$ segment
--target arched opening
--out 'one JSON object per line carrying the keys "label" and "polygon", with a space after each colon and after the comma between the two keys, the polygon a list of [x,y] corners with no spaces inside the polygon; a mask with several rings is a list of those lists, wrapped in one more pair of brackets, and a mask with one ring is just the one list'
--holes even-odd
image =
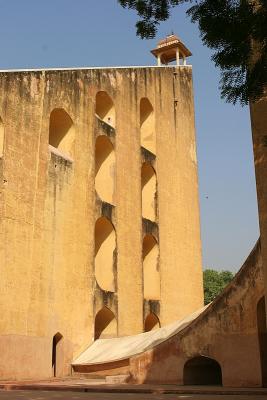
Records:
{"label": "arched opening", "polygon": [[156,217],[156,193],[157,185],[156,174],[152,166],[148,163],[143,163],[141,173],[141,177],[142,199],[142,215],[143,217],[152,221],[155,221]]}
{"label": "arched opening", "polygon": [[63,336],[59,333],[58,333],[53,336],[52,345],[52,376],[56,377],[57,376],[62,376],[63,374]]}
{"label": "arched opening", "polygon": [[262,381],[262,385],[263,387],[267,387],[267,335],[266,318],[265,297],[263,296],[259,301],[257,305],[257,317],[258,333],[259,343],[260,359],[261,365]]}
{"label": "arched opening", "polygon": [[117,335],[117,322],[114,314],[109,308],[105,307],[104,307],[96,314],[95,321],[95,329],[94,338],[95,340],[100,339],[116,337]]}
{"label": "arched opening", "polygon": [[202,356],[198,356],[187,361],[184,366],[184,371],[183,375],[184,379],[184,385],[222,385],[222,375],[221,368],[219,364],[216,360],[206,357]]}
{"label": "arched opening", "polygon": [[96,94],[96,106],[95,111],[97,116],[106,123],[115,128],[115,109],[114,104],[110,96],[105,91],[101,91]]}
{"label": "arched opening", "polygon": [[4,148],[4,125],[2,120],[0,116],[0,158],[4,157],[3,156]]}
{"label": "arched opening", "polygon": [[155,130],[154,111],[152,105],[148,99],[146,98],[142,98],[140,102],[140,120],[141,142],[141,146],[148,150],[154,154],[156,154],[156,143]]}
{"label": "arched opening", "polygon": [[60,108],[55,108],[51,113],[50,117],[49,136],[49,144],[54,147],[58,149],[67,155],[73,156],[75,135],[75,131],[73,121],[69,115],[64,109]]}
{"label": "arched opening", "polygon": [[95,227],[95,275],[97,282],[101,289],[106,291],[115,292],[114,275],[114,257],[113,257],[116,246],[116,236],[114,228],[112,224],[108,219],[104,217],[100,217],[96,222]]}
{"label": "arched opening", "polygon": [[158,244],[156,240],[153,236],[149,234],[144,237],[143,242],[143,268],[144,290],[144,298],[150,300],[160,300],[160,276],[158,263],[159,249]]}
{"label": "arched opening", "polygon": [[95,146],[95,187],[96,191],[101,199],[102,200],[111,204],[115,204],[114,192],[115,184],[115,154],[114,147],[106,135],[102,135],[97,138]]}
{"label": "arched opening", "polygon": [[144,328],[145,332],[151,331],[160,328],[160,322],[158,318],[154,313],[150,313],[146,318],[145,320],[145,324]]}

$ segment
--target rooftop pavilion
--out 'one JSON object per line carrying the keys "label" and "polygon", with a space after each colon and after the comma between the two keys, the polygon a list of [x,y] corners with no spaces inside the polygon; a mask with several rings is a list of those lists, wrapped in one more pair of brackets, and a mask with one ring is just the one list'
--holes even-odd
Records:
{"label": "rooftop pavilion", "polygon": [[186,65],[186,58],[192,56],[192,54],[190,51],[176,35],[172,34],[166,37],[166,38],[159,41],[157,47],[150,52],[156,57],[158,62],[158,67],[165,63],[165,65],[171,62],[176,60],[177,65],[180,65],[180,59],[184,60],[183,61],[183,65]]}

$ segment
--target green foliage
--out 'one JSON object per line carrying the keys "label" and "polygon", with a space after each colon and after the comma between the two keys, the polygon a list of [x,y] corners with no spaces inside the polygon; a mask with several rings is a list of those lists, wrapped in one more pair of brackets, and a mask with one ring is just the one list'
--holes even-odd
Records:
{"label": "green foliage", "polygon": [[[215,51],[212,58],[216,66],[221,68],[221,76],[220,87],[222,97],[234,104],[238,101],[243,105],[262,96],[264,89],[267,85],[267,0],[167,0],[118,0],[121,6],[136,10],[141,19],[136,23],[137,33],[141,38],[153,38],[157,31],[157,27],[160,22],[169,19],[171,8],[182,3],[196,3],[188,9],[187,13],[193,22],[198,23],[203,43]],[[255,55],[255,43],[257,47],[257,59]]]}
{"label": "green foliage", "polygon": [[160,22],[168,19],[170,15],[170,8],[185,2],[189,0],[118,0],[122,7],[136,10],[138,15],[141,19],[136,23],[137,35],[144,39],[153,38],[157,31],[157,26]]}
{"label": "green foliage", "polygon": [[221,271],[221,272],[210,269],[208,269],[203,272],[204,290],[204,301],[205,305],[209,303],[214,300],[217,295],[221,293],[225,286],[233,279],[234,275],[231,271]]}
{"label": "green foliage", "polygon": [[[201,35],[203,41],[207,46],[215,51],[212,58],[216,66],[220,67],[222,72],[220,85],[222,97],[226,98],[227,101],[235,104],[238,100],[243,104],[247,104],[249,100],[254,100],[262,96],[265,87],[267,83],[267,0],[258,0],[257,6],[252,2],[245,0],[202,0],[200,3],[190,8],[188,12],[193,22],[198,22]],[[255,44],[257,44],[258,56],[256,60],[255,53]]]}

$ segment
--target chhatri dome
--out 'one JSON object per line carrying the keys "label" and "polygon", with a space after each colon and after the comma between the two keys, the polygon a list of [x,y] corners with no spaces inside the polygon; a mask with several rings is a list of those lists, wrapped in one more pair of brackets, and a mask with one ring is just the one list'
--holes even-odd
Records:
{"label": "chhatri dome", "polygon": [[158,62],[158,66],[161,66],[161,64],[167,64],[171,62],[176,60],[178,66],[180,63],[180,59],[183,59],[183,65],[186,65],[186,58],[192,55],[190,51],[179,38],[177,35],[172,34],[159,41],[157,47],[150,52],[157,58]]}

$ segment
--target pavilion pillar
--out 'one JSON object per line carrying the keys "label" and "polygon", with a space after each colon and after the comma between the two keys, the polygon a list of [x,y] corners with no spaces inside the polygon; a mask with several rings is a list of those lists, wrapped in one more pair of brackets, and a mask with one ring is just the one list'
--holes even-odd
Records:
{"label": "pavilion pillar", "polygon": [[178,67],[180,64],[180,55],[178,47],[176,50],[176,61]]}

